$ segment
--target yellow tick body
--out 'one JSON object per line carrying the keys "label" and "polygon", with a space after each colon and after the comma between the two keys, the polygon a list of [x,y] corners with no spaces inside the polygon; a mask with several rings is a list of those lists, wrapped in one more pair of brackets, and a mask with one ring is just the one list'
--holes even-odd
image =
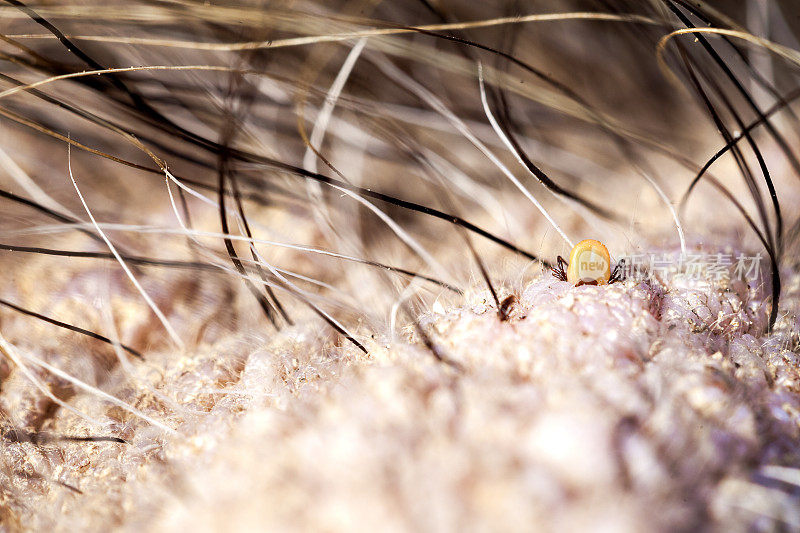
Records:
{"label": "yellow tick body", "polygon": [[597,240],[587,239],[581,241],[574,246],[570,254],[566,280],[573,284],[592,284],[603,285],[609,283],[611,276],[611,265],[610,256],[606,246]]}

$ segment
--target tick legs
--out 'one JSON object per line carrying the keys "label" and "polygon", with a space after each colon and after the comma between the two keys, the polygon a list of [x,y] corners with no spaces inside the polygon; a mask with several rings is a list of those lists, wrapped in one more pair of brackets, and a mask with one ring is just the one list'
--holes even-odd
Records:
{"label": "tick legs", "polygon": [[566,268],[569,264],[560,256],[558,256],[556,266],[551,267],[551,272],[555,278],[561,281],[567,281],[567,277]]}

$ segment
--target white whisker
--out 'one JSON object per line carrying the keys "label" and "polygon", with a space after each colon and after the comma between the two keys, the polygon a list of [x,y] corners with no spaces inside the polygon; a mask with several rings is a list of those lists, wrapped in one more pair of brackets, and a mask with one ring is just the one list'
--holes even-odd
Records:
{"label": "white whisker", "polygon": [[164,314],[146,292],[127,265],[114,246],[97,223],[89,207],[82,194],[74,177],[71,166],[71,149],[68,144],[68,168],[70,179],[85,210],[91,221],[93,226],[97,231],[119,263],[126,274],[151,309],[161,322],[167,332],[178,347],[182,350],[186,347],[183,342],[172,327]]}

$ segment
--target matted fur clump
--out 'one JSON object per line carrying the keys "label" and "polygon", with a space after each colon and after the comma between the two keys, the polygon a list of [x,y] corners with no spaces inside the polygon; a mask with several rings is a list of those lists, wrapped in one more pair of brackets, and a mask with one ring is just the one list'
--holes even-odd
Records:
{"label": "matted fur clump", "polygon": [[[798,122],[793,109],[800,56],[792,11],[780,2],[459,2],[21,2],[8,0],[0,9],[3,66],[0,78],[0,264],[5,282],[0,290],[0,530],[149,530],[632,531],[800,529],[800,274],[798,270]],[[611,284],[574,286],[548,269],[584,237],[603,240],[625,276]]]}

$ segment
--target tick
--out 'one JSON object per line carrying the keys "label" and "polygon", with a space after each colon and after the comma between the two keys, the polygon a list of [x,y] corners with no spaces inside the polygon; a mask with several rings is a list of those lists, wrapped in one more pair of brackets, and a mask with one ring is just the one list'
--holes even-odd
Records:
{"label": "tick", "polygon": [[622,279],[622,272],[621,268],[624,264],[624,259],[615,266],[612,273],[610,256],[606,246],[597,240],[587,239],[579,242],[572,248],[568,264],[561,256],[557,256],[557,265],[551,268],[554,277],[562,281],[568,281],[576,286],[585,285],[603,285],[613,283]]}

